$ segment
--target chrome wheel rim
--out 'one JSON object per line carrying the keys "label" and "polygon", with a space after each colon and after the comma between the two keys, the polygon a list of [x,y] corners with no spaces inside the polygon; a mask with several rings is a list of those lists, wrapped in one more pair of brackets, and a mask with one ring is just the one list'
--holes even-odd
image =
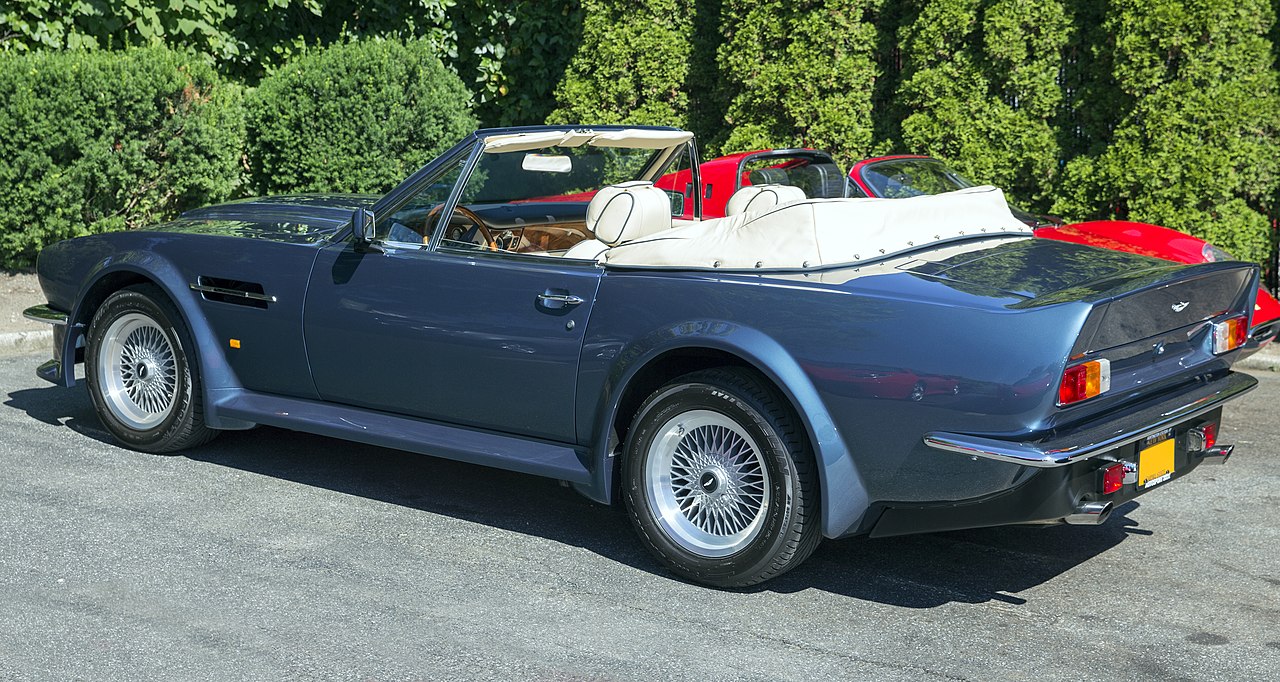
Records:
{"label": "chrome wheel rim", "polygon": [[770,502],[770,481],[760,447],[735,421],[720,413],[707,410],[695,410],[680,414],[663,424],[649,447],[645,469],[648,501],[656,516],[656,521],[668,537],[685,550],[706,557],[724,557],[742,550],[760,533]]}
{"label": "chrome wheel rim", "polygon": [[96,372],[104,401],[113,415],[129,428],[140,431],[152,428],[167,418],[174,408],[178,382],[176,353],[166,334],[152,318],[138,313],[129,313],[114,320],[103,335]]}

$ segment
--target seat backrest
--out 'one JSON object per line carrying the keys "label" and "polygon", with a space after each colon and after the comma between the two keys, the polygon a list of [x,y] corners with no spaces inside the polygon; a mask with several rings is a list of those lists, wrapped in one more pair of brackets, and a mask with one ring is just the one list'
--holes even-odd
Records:
{"label": "seat backrest", "polygon": [[753,185],[760,185],[777,184],[782,185],[789,184],[789,174],[787,170],[783,168],[773,167],[757,168],[749,172],[746,179]]}
{"label": "seat backrest", "polygon": [[599,190],[588,205],[586,219],[586,228],[594,233],[597,239],[607,245],[613,246],[646,236],[671,227],[671,203],[666,193],[649,182],[635,181],[605,187]]}
{"label": "seat backrest", "polygon": [[742,187],[731,196],[726,206],[725,215],[729,216],[754,211],[764,211],[786,202],[802,200],[807,198],[803,190],[794,186],[770,184],[768,185],[751,185]]}

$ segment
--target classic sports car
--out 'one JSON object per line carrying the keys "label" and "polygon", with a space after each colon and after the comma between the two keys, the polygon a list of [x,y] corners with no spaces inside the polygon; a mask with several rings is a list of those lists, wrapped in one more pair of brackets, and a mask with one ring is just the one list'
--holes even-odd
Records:
{"label": "classic sports car", "polygon": [[[729,197],[742,187],[753,185],[789,185],[801,189],[808,198],[849,196],[860,197],[899,198],[950,192],[974,185],[938,159],[921,155],[896,155],[868,158],[855,163],[847,175],[848,183],[834,160],[824,152],[808,149],[780,149],[736,153],[704,162],[701,167],[703,217],[725,216]],[[1030,213],[1011,206],[1014,215],[1035,229],[1036,237],[1089,245],[1184,263],[1201,263],[1235,259],[1219,247],[1185,233],[1152,224],[1113,220],[1102,220],[1068,224],[1059,218]],[[1253,312],[1248,351],[1254,351],[1270,343],[1280,329],[1280,303],[1264,288],[1259,288]]]}
{"label": "classic sports car", "polygon": [[[776,576],[806,559],[822,537],[878,536],[1019,523],[1101,524],[1115,506],[1232,453],[1217,441],[1222,404],[1254,388],[1256,380],[1230,370],[1243,345],[1258,275],[1256,266],[1227,262],[1183,266],[1135,255],[1040,239],[1011,214],[999,190],[988,186],[910,199],[808,199],[713,220],[673,220],[697,194],[651,181],[698,169],[692,134],[674,129],[597,126],[480,130],[382,197],[340,195],[257,198],[194,210],[163,226],[62,241],[42,251],[37,269],[48,303],[27,313],[55,325],[54,357],[36,372],[57,385],[73,386],[80,361],[95,409],[106,428],[126,446],[156,453],[194,448],[223,430],[266,424],[559,478],[603,504],[622,499],[645,545],[679,576],[717,586],[746,586]],[[749,207],[762,190],[753,186],[734,202]]]}

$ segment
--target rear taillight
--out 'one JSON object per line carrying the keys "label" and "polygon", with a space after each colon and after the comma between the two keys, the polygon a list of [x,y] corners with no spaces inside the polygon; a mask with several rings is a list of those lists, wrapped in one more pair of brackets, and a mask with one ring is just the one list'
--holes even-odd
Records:
{"label": "rear taillight", "polygon": [[1190,430],[1188,440],[1188,451],[1195,452],[1208,450],[1216,445],[1217,439],[1218,423],[1208,423]]}
{"label": "rear taillight", "polygon": [[1248,322],[1246,316],[1240,316],[1227,319],[1213,324],[1213,353],[1220,354],[1231,351],[1243,346],[1247,339],[1248,333]]}
{"label": "rear taillight", "polygon": [[1124,463],[1115,463],[1104,469],[1102,490],[1103,494],[1110,494],[1120,490],[1123,486],[1126,471]]}
{"label": "rear taillight", "polygon": [[1060,383],[1058,405],[1064,406],[1092,398],[1110,389],[1110,370],[1109,361],[1105,359],[1100,359],[1073,365],[1065,370]]}

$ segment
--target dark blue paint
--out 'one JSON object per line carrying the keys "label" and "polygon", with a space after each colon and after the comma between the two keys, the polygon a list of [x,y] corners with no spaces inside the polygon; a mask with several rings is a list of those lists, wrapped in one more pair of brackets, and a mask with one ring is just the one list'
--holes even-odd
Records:
{"label": "dark blue paint", "polygon": [[435,423],[428,421],[346,406],[242,391],[228,391],[218,396],[215,407],[223,415],[248,421],[430,455],[444,457],[582,484],[590,477],[577,450],[562,444],[507,436]]}
{"label": "dark blue paint", "polygon": [[[313,274],[304,323],[315,383],[325,399],[374,409],[574,443],[577,361],[602,269],[589,264],[417,250],[360,253],[344,243],[323,249]],[[538,295],[551,290],[578,296],[586,302],[574,307],[558,308],[538,303]]]}

